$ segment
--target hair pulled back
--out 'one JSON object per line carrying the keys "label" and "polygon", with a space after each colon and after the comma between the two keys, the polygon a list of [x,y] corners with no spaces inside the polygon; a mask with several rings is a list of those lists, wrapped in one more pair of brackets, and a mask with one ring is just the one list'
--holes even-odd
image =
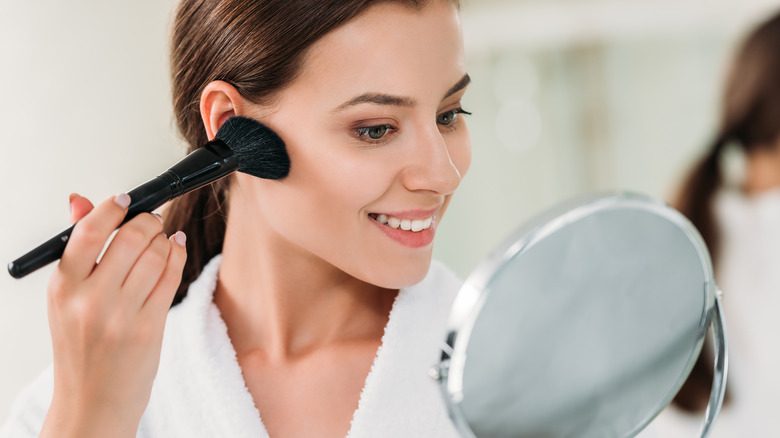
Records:
{"label": "hair pulled back", "polygon": [[[682,187],[675,206],[697,227],[707,245],[716,268],[720,252],[720,240],[714,208],[715,195],[724,183],[721,167],[721,155],[727,145],[736,145],[747,155],[759,148],[777,147],[780,136],[780,12],[756,27],[743,41],[732,62],[723,96],[719,127],[715,138],[703,158],[693,168]],[[706,345],[688,379],[674,401],[677,406],[686,411],[701,411],[706,407],[713,378],[711,361],[708,361]]]}
{"label": "hair pulled back", "polygon": [[726,145],[735,144],[747,153],[760,147],[774,147],[780,136],[780,61],[780,13],[759,26],[744,40],[731,65],[723,96],[719,127],[715,138],[706,154],[690,173],[679,196],[676,207],[698,227],[715,261],[719,250],[716,226],[712,209],[713,197],[723,183],[720,165],[720,156]]}
{"label": "hair pulled back", "polygon": [[[429,0],[182,0],[177,9],[172,32],[170,61],[171,65],[173,109],[179,131],[189,145],[189,153],[209,141],[199,111],[201,94],[208,83],[218,80],[228,82],[247,100],[260,104],[271,104],[277,93],[296,79],[302,68],[308,49],[327,33],[347,23],[375,4],[393,1],[415,9],[421,9]],[[190,284],[198,277],[207,262],[222,251],[227,215],[227,191],[230,179],[225,178],[205,188],[192,192],[173,201],[169,207],[164,227],[168,234],[182,229],[189,237],[187,247],[188,257],[174,305],[185,297]]]}

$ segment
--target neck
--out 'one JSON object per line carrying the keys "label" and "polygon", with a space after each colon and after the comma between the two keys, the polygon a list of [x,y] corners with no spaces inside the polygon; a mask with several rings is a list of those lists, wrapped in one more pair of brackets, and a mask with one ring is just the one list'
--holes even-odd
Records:
{"label": "neck", "polygon": [[744,192],[749,195],[755,195],[780,187],[780,142],[775,147],[763,146],[760,145],[753,148],[747,157],[747,167],[746,178],[744,186]]}
{"label": "neck", "polygon": [[[285,361],[331,343],[373,339],[380,342],[397,291],[383,289],[356,279],[274,233],[255,216],[240,212],[241,203],[232,203],[224,242],[221,265],[214,299],[228,328],[229,335],[238,355],[259,351],[270,360]],[[252,217],[251,224],[241,219]]]}

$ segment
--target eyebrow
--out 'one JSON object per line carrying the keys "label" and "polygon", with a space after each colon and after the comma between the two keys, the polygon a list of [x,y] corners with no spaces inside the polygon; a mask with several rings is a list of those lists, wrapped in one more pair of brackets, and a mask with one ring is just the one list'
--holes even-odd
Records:
{"label": "eyebrow", "polygon": [[[410,97],[398,96],[380,93],[365,93],[354,98],[342,104],[333,111],[336,112],[341,111],[349,107],[364,103],[369,103],[388,106],[411,107],[415,106],[416,100]],[[450,88],[442,99],[444,100],[468,86],[471,81],[470,75],[465,74],[454,86]]]}
{"label": "eyebrow", "polygon": [[466,87],[471,83],[471,79],[467,72],[453,87],[448,90],[448,91],[442,99],[442,100],[446,99],[451,96],[460,91]]}

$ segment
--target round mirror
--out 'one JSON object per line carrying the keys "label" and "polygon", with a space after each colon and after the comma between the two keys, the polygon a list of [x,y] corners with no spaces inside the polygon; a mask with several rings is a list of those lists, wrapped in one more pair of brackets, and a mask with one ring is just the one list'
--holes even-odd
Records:
{"label": "round mirror", "polygon": [[725,378],[726,349],[720,301],[707,249],[697,231],[681,214],[662,203],[642,195],[623,193],[591,196],[562,204],[527,224],[510,237],[467,278],[454,303],[442,359],[432,373],[440,382],[452,419],[465,437],[623,438],[637,435],[673,398],[688,375],[702,347],[708,329],[712,323],[716,350],[716,381],[701,435],[707,435],[721,405]]}

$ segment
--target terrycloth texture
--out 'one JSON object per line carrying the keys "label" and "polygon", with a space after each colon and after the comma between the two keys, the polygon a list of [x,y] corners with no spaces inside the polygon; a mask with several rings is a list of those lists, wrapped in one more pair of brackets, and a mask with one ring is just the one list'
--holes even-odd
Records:
{"label": "terrycloth texture", "polygon": [[[780,189],[774,189],[755,196],[747,197],[736,191],[721,191],[716,198],[715,209],[721,237],[721,251],[716,278],[723,293],[723,303],[729,347],[729,370],[728,383],[732,404],[723,408],[710,438],[780,437],[780,420],[776,414],[780,409],[780,345],[777,340],[779,332],[777,318],[780,307]],[[667,409],[657,423],[665,438],[690,438],[698,431],[703,415],[691,416],[672,409]]]}
{"label": "terrycloth texture", "polygon": [[[199,279],[191,285],[187,298],[169,312],[158,374],[154,384],[151,400],[139,427],[138,438],[258,437],[269,438],[251,396],[246,387],[225,324],[212,300],[221,258],[217,257],[208,264]],[[378,353],[363,389],[358,408],[353,417],[349,438],[415,437],[434,438],[454,438],[459,437],[448,417],[438,385],[428,377],[428,369],[437,362],[439,349],[445,337],[447,319],[452,302],[460,284],[459,280],[441,264],[434,262],[426,278],[417,285],[401,290],[393,306]],[[2,438],[37,437],[50,402],[53,379],[49,370],[23,393],[14,406],[11,416],[0,434]]]}

